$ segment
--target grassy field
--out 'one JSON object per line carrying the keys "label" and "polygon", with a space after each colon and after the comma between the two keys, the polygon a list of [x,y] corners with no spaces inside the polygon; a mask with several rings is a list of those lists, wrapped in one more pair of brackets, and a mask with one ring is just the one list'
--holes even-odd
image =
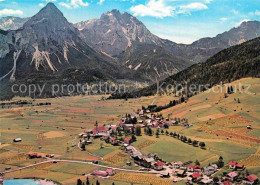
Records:
{"label": "grassy field", "polygon": [[[132,144],[144,153],[155,153],[165,160],[169,161],[194,161],[199,160],[202,165],[217,161],[219,156],[223,156],[225,162],[232,160],[237,160],[249,167],[249,171],[259,176],[260,158],[259,150],[260,128],[260,79],[251,79],[247,78],[231,83],[236,90],[239,83],[251,85],[248,93],[235,92],[224,99],[224,91],[220,93],[204,92],[190,98],[188,102],[166,109],[161,112],[165,117],[173,118],[177,117],[186,118],[195,126],[189,128],[178,126],[169,127],[169,132],[176,132],[189,138],[198,140],[206,143],[206,151],[165,135],[160,135],[158,139],[154,136],[145,136],[137,137],[137,142]],[[137,109],[151,104],[164,105],[176,98],[172,96],[153,96],[136,99],[99,101],[102,96],[78,96],[49,99],[31,100],[34,104],[42,102],[51,102],[51,106],[29,106],[0,108],[0,120],[1,124],[0,135],[0,171],[9,166],[13,169],[38,162],[44,159],[28,160],[26,153],[35,152],[43,154],[56,154],[56,158],[90,161],[100,159],[76,148],[71,146],[73,142],[78,142],[78,134],[85,130],[92,129],[96,120],[100,125],[107,124],[118,124],[120,118],[127,113],[131,113]],[[88,165],[59,163],[44,165],[8,174],[8,178],[38,177],[51,179],[64,184],[75,184],[77,178],[85,179],[82,174],[87,174],[98,168]],[[104,159],[101,164],[117,167],[125,167],[125,163],[130,160],[129,156],[122,152],[119,147],[115,147],[95,139],[93,144],[86,146],[88,151]],[[153,175],[145,176],[141,178],[139,174],[135,174],[131,177],[121,172],[109,179],[98,178],[102,185],[115,183],[121,185],[135,183],[140,178],[140,184],[156,184],[169,183]],[[13,143],[13,139],[20,137],[24,140],[20,143]],[[245,128],[249,124],[253,127],[252,131]],[[133,165],[127,168],[136,169]],[[94,183],[97,178],[91,177]],[[221,87],[215,85],[215,90]],[[100,148],[101,142],[104,148]],[[18,97],[14,100],[22,99]]]}

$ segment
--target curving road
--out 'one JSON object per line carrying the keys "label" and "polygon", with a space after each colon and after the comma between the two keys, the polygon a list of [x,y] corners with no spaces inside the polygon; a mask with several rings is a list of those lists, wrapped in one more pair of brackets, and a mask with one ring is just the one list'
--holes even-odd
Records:
{"label": "curving road", "polygon": [[36,166],[43,164],[56,162],[60,162],[77,163],[91,165],[92,165],[105,168],[110,168],[114,170],[124,171],[129,172],[141,173],[156,174],[160,174],[160,172],[156,171],[143,171],[133,170],[121,168],[117,168],[104,165],[97,164],[91,163],[93,162],[88,162],[73,160],[66,160],[54,159],[56,160],[52,159],[54,160],[49,160],[33,164],[23,167],[17,168],[19,169],[10,170],[2,172],[0,172],[0,173],[4,174],[18,171]]}

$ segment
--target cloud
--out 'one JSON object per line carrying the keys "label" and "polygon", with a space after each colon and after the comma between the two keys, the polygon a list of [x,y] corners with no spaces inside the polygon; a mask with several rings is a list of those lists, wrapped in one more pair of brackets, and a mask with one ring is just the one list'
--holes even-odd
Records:
{"label": "cloud", "polygon": [[75,8],[77,8],[81,6],[87,6],[90,4],[87,2],[84,3],[83,0],[71,0],[71,3],[70,4]]}
{"label": "cloud", "polygon": [[208,4],[212,2],[214,0],[205,0],[205,3]]}
{"label": "cloud", "polygon": [[163,0],[149,0],[145,5],[141,4],[136,6],[132,6],[130,9],[130,11],[134,13],[134,16],[149,16],[161,18],[171,16],[173,15],[173,11],[175,8],[170,6],[166,6]]}
{"label": "cloud", "polygon": [[231,12],[236,15],[239,14],[239,11],[238,11],[234,9],[232,9]]}
{"label": "cloud", "polygon": [[56,0],[44,0],[47,2],[56,2]]}
{"label": "cloud", "polygon": [[208,9],[208,8],[205,4],[196,2],[195,3],[187,4],[189,5],[184,5],[180,6],[180,7],[177,13],[179,14],[183,13],[181,14],[189,14],[193,11],[196,11]]}
{"label": "cloud", "polygon": [[58,4],[67,8],[79,8],[81,6],[87,6],[90,4],[87,2],[83,2],[83,0],[69,0],[71,1],[67,3],[63,2],[61,2]]}
{"label": "cloud", "polygon": [[46,6],[42,3],[37,4],[41,7],[42,7]]}
{"label": "cloud", "polygon": [[237,27],[240,26],[243,22],[247,22],[251,20],[249,19],[244,19],[234,25]]}
{"label": "cloud", "polygon": [[228,20],[228,18],[224,17],[220,18],[220,20],[224,22]]}
{"label": "cloud", "polygon": [[97,3],[100,5],[102,5],[105,0],[101,0]]}
{"label": "cloud", "polygon": [[64,2],[60,2],[59,5],[65,7],[69,9],[70,8],[71,8],[70,4]]}
{"label": "cloud", "polygon": [[0,10],[0,16],[7,15],[23,15],[23,12],[20,10],[6,9],[2,9],[4,10]]}
{"label": "cloud", "polygon": [[[150,0],[145,4],[141,4],[134,6],[133,5],[130,9],[130,11],[134,13],[134,16],[150,16],[154,17],[161,18],[172,16],[179,14],[191,14],[192,11],[196,11],[208,9],[207,5],[203,4],[204,3],[197,2],[191,3],[186,5],[172,6],[167,5],[166,2],[172,2],[176,0]],[[205,2],[209,3],[213,0],[204,0]]]}
{"label": "cloud", "polygon": [[249,12],[249,15],[254,16],[260,16],[260,11],[258,10],[254,11],[256,12]]}
{"label": "cloud", "polygon": [[260,16],[260,11],[258,10],[256,10],[255,13],[255,15]]}
{"label": "cloud", "polygon": [[5,0],[0,0],[0,2],[3,2]]}

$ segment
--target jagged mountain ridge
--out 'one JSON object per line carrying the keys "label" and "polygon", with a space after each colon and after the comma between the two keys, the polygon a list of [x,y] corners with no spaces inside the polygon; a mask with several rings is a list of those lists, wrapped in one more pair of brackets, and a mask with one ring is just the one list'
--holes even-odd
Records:
{"label": "jagged mountain ridge", "polygon": [[[71,32],[78,32],[75,34],[84,39],[89,46],[109,57],[119,61],[123,65],[128,68],[133,72],[139,72],[144,74],[152,80],[158,79],[162,79],[177,72],[182,70],[195,63],[204,61],[218,52],[233,45],[239,44],[256,37],[260,34],[260,23],[257,21],[244,22],[239,26],[212,38],[203,38],[189,45],[181,44],[177,44],[168,40],[162,39],[153,34],[146,28],[144,24],[135,17],[127,13],[121,13],[117,10],[113,10],[110,12],[104,13],[100,18],[87,21],[83,21],[74,25],[79,31],[75,30]],[[44,36],[47,37],[52,37],[52,33]],[[71,26],[67,27],[72,30]],[[1,50],[0,55],[4,52]],[[63,23],[62,19],[59,23]]]}
{"label": "jagged mountain ridge", "polygon": [[108,12],[101,15],[100,19],[96,19],[78,23],[74,25],[81,31],[86,41],[92,46],[112,56],[117,56],[124,52],[127,48],[132,46],[133,42],[138,40],[141,43],[145,43],[149,44],[153,43],[160,46],[160,39],[154,35],[147,29],[143,23],[133,16],[127,13],[121,13],[117,10],[113,10],[110,12]]}
{"label": "jagged mountain ridge", "polygon": [[[161,79],[186,68],[195,63],[202,62],[222,50],[255,38],[260,34],[260,23],[257,21],[244,22],[239,26],[212,38],[203,38],[189,45],[181,44],[177,44],[168,40],[162,39],[151,33],[145,26],[145,25],[133,16],[127,13],[121,13],[117,10],[113,10],[110,12],[104,13],[100,18],[76,23],[75,25],[80,31],[83,37],[92,47],[118,59],[123,64],[134,71],[144,72],[149,78],[156,79]],[[160,57],[164,54],[165,57]]]}
{"label": "jagged mountain ridge", "polygon": [[24,18],[9,16],[5,17],[0,18],[0,29],[3,30],[16,30],[22,27],[25,22],[29,20],[29,18]]}
{"label": "jagged mountain ridge", "polygon": [[[83,81],[87,82],[100,79],[101,80],[110,80],[115,81],[118,79],[133,79],[135,78],[133,73],[129,73],[128,69],[123,67],[114,59],[105,55],[100,52],[93,49],[83,41],[78,30],[70,23],[66,19],[53,3],[48,3],[47,5],[25,23],[21,29],[9,31],[0,31],[0,42],[1,46],[0,51],[0,81],[4,82],[13,81],[36,81],[52,80],[61,83],[65,81],[66,83],[70,82]],[[79,71],[79,73],[74,74],[75,71]]]}
{"label": "jagged mountain ridge", "polygon": [[[163,80],[159,82],[160,86],[159,90],[163,89],[165,92],[168,85],[174,86],[181,85],[184,87],[191,85],[193,90],[196,86],[198,91],[200,86],[205,85],[205,87],[210,87],[218,84],[230,82],[242,78],[249,77],[253,77],[260,78],[260,37],[249,41],[248,41],[239,45],[233,46],[227,49],[221,51],[207,60],[207,61],[203,63],[195,64],[184,70]],[[114,94],[111,98],[127,98],[153,95],[157,93],[158,87],[156,83],[146,88],[136,91],[128,93],[122,94]]]}
{"label": "jagged mountain ridge", "polygon": [[138,71],[146,74],[151,80],[161,79],[182,70],[191,65],[189,61],[177,57],[163,47],[164,41],[149,31],[144,24],[135,17],[127,13],[121,13],[116,9],[101,15],[100,19],[95,19],[75,24],[75,26],[79,29],[85,40],[88,43],[93,47],[119,60],[124,65],[133,71]]}
{"label": "jagged mountain ridge", "polygon": [[204,49],[209,48],[225,48],[240,44],[247,41],[260,36],[260,22],[256,21],[246,21],[241,23],[238,27],[233,28],[221,34],[219,34],[215,37],[211,38],[203,38],[199,40],[192,43],[190,46]]}

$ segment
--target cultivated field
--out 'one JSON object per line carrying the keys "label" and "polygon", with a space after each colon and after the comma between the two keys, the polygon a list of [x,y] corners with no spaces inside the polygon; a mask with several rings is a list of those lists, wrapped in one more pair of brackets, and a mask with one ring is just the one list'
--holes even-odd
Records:
{"label": "cultivated field", "polygon": [[[120,147],[111,145],[99,140],[94,140],[94,144],[86,146],[87,152],[82,151],[76,146],[72,147],[72,143],[79,141],[78,134],[93,127],[97,120],[99,125],[108,124],[118,124],[120,119],[127,113],[131,113],[140,108],[151,104],[164,105],[176,98],[172,96],[156,96],[125,100],[110,100],[100,101],[101,96],[78,96],[49,99],[32,100],[27,98],[17,98],[13,100],[31,100],[35,106],[27,105],[20,107],[13,106],[0,108],[0,143],[0,172],[7,167],[14,169],[42,161],[47,159],[27,159],[27,153],[36,152],[43,155],[54,154],[56,159],[70,159],[82,161],[102,160],[102,164],[114,167],[122,167],[132,169],[137,169],[137,167],[126,167],[125,163],[130,160],[129,155],[121,151]],[[155,153],[165,161],[200,161],[202,166],[218,160],[219,156],[223,156],[225,162],[236,160],[249,167],[249,171],[260,176],[260,95],[260,79],[252,79],[246,78],[232,83],[233,87],[239,83],[251,85],[248,93],[235,92],[224,99],[224,93],[203,92],[191,98],[185,103],[161,111],[164,117],[169,117],[173,119],[177,117],[185,118],[195,126],[189,128],[180,126],[171,126],[167,131],[178,133],[194,140],[206,142],[206,150],[191,146],[164,134],[158,137],[142,135],[137,137],[137,141],[133,145],[144,153]],[[58,162],[45,164],[11,173],[6,174],[6,178],[17,178],[34,177],[51,179],[62,184],[75,185],[78,178],[87,179],[81,174],[90,174],[93,170],[102,168],[91,165]],[[150,174],[144,175],[136,173],[120,172],[111,178],[107,179],[98,178],[102,185],[115,183],[121,185],[133,183],[146,184],[172,184],[169,180],[160,178]],[[52,105],[37,106],[35,104],[48,102]],[[22,138],[22,142],[18,143],[12,141],[16,138]],[[95,183],[97,177],[90,177],[91,181]],[[247,130],[246,125],[252,125],[253,129]],[[220,85],[213,88],[219,89]]]}

